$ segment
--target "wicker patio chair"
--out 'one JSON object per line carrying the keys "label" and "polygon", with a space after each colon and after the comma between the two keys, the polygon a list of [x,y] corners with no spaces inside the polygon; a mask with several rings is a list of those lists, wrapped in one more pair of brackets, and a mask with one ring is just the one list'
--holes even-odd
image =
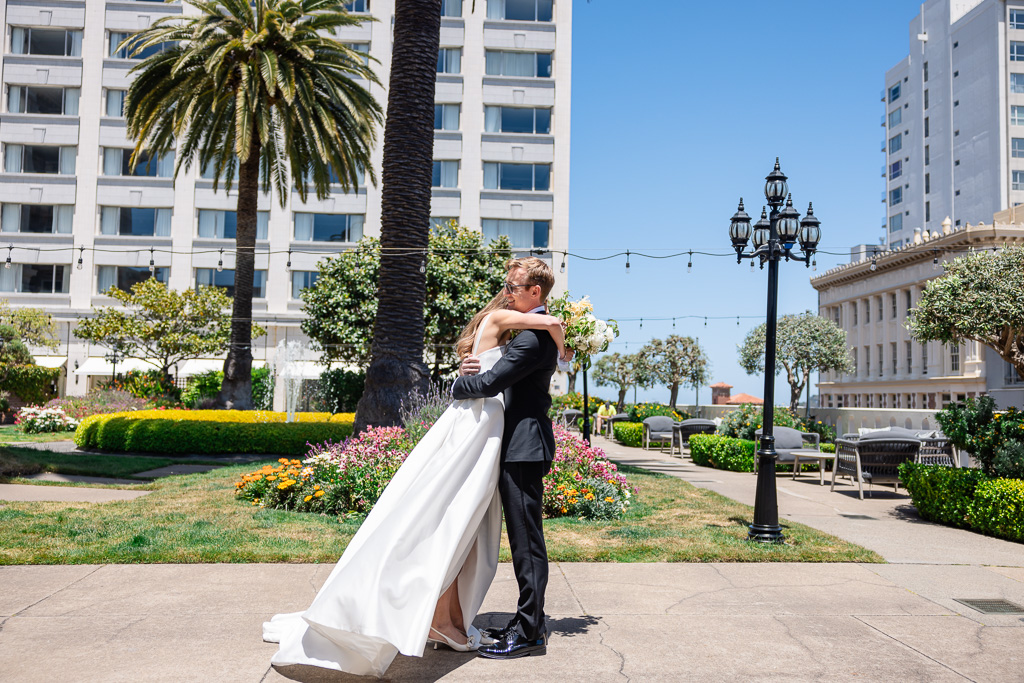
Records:
{"label": "wicker patio chair", "polygon": [[628,413],[619,413],[610,417],[609,417],[604,420],[606,427],[607,436],[610,438],[614,435],[613,426],[616,422],[628,421],[629,415]]}
{"label": "wicker patio chair", "polygon": [[578,420],[583,419],[583,412],[580,410],[570,408],[563,411],[561,418],[568,429],[578,429]]}
{"label": "wicker patio chair", "polygon": [[[773,434],[775,438],[775,449],[777,453],[777,462],[781,464],[788,464],[793,463],[795,459],[793,455],[793,450],[820,450],[820,435],[813,432],[802,432],[793,428],[776,425],[773,429]],[[759,448],[762,430],[758,428],[755,432],[755,441]]]}
{"label": "wicker patio chair", "polygon": [[671,444],[672,440],[674,422],[671,417],[665,416],[653,416],[643,420],[643,446],[645,450],[649,450],[650,443],[667,443]]}
{"label": "wicker patio chair", "polygon": [[958,468],[961,466],[960,459],[952,443],[945,436],[938,436],[934,438],[921,438],[921,448],[915,463],[927,464]]}
{"label": "wicker patio chair", "polygon": [[857,481],[859,489],[859,498],[863,499],[863,483],[874,484],[894,484],[894,490],[898,490],[899,482],[898,468],[902,463],[916,461],[921,449],[921,440],[914,438],[877,436],[872,434],[870,439],[866,436],[856,440],[840,439],[836,440],[836,454],[833,470],[831,490],[834,491],[836,476],[846,475]]}
{"label": "wicker patio chair", "polygon": [[673,429],[673,437],[670,450],[670,454],[675,454],[677,444],[681,456],[683,446],[688,444],[690,437],[695,434],[713,434],[717,431],[717,426],[714,421],[696,418],[693,418],[675,423]]}

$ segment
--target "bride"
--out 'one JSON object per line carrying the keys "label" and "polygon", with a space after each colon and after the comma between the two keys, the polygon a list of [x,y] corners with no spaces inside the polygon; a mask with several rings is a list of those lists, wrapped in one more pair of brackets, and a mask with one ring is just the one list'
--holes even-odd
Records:
{"label": "bride", "polygon": [[[397,653],[421,657],[426,643],[444,643],[456,650],[469,652],[488,640],[472,624],[496,572],[501,529],[501,504],[497,486],[503,425],[502,397],[455,401],[441,416],[407,458],[372,509],[306,612],[277,615],[264,624],[263,640],[281,644],[271,663],[278,665],[306,664],[357,674],[382,676]],[[479,358],[481,373],[490,369],[500,357],[513,329],[540,329],[550,333],[563,359],[566,355],[560,319],[541,313],[528,314],[506,309],[508,293],[501,293],[475,316],[460,336],[456,348],[460,360],[472,354]]]}

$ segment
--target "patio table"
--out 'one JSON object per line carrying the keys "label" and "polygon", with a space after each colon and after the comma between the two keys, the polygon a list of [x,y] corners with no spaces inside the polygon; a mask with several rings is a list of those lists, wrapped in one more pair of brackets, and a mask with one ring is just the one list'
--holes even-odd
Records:
{"label": "patio table", "polygon": [[819,465],[820,486],[825,484],[824,475],[826,461],[835,461],[835,454],[822,452],[815,449],[798,449],[792,451],[793,459],[793,479],[796,478],[799,468],[801,459],[806,460],[816,460]]}

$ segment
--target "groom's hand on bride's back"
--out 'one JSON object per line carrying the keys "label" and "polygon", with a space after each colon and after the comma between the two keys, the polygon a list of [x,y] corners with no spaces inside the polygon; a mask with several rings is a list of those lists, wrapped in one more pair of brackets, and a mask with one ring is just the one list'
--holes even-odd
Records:
{"label": "groom's hand on bride's back", "polygon": [[473,355],[469,355],[464,359],[460,365],[459,374],[461,376],[467,376],[479,374],[481,368],[479,358]]}

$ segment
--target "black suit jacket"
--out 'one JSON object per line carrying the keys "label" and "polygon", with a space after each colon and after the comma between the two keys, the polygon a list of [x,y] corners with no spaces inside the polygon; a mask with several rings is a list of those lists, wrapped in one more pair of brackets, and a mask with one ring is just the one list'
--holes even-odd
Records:
{"label": "black suit jacket", "polygon": [[552,462],[555,450],[555,444],[551,421],[547,414],[551,404],[549,385],[557,363],[557,346],[545,330],[522,330],[507,346],[505,354],[489,371],[473,376],[463,376],[456,379],[451,393],[455,399],[464,399],[492,397],[504,391],[505,416],[502,450],[502,462]]}

